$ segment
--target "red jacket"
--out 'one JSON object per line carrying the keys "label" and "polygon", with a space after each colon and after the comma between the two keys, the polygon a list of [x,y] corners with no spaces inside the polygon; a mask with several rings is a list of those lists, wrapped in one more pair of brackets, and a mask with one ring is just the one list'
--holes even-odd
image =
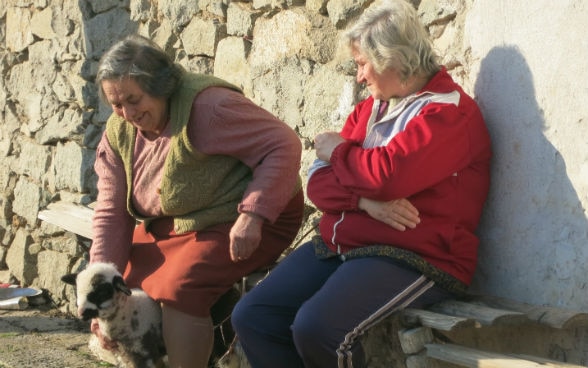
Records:
{"label": "red jacket", "polygon": [[[330,165],[316,170],[309,179],[307,192],[310,199],[323,213],[320,223],[321,236],[331,250],[342,253],[354,248],[369,245],[388,245],[412,251],[440,270],[448,273],[466,284],[470,283],[476,266],[478,239],[475,233],[489,188],[489,168],[491,155],[490,140],[482,115],[476,103],[456,84],[445,70],[441,70],[420,92],[403,100],[392,111],[392,119],[384,118],[384,122],[376,124],[382,131],[367,137],[368,126],[379,102],[370,97],[359,103],[349,116],[340,134],[348,141],[336,147],[332,154]],[[406,197],[419,210],[421,222],[413,229],[398,231],[383,223],[370,217],[367,213],[358,209],[359,196],[384,201]]]}

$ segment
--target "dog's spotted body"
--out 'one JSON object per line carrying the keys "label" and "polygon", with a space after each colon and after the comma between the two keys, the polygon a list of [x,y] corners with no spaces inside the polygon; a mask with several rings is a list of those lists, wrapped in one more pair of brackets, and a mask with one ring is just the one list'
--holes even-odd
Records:
{"label": "dog's spotted body", "polygon": [[163,339],[161,333],[161,309],[159,305],[142,291],[137,289],[130,290],[126,285],[121,275],[112,264],[102,263],[92,263],[83,271],[78,274],[70,274],[62,277],[62,281],[76,286],[78,316],[86,320],[97,318],[101,333],[108,338],[116,342],[118,347],[113,352],[120,368],[153,368],[158,367],[164,355]]}

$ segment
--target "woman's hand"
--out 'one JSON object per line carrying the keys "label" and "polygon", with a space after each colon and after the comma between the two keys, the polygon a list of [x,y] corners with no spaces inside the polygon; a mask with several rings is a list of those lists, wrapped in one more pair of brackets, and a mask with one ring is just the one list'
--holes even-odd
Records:
{"label": "woman's hand", "polygon": [[361,197],[359,201],[359,208],[365,211],[373,218],[387,224],[397,230],[402,231],[406,230],[406,228],[415,228],[420,221],[418,210],[406,199],[398,199],[385,202],[373,200]]}
{"label": "woman's hand", "polygon": [[97,336],[101,346],[103,348],[110,351],[115,350],[119,347],[118,346],[116,342],[111,340],[103,335],[100,330],[98,321],[97,319],[93,319],[92,318],[90,327],[92,333]]}
{"label": "woman's hand", "polygon": [[323,161],[330,162],[331,155],[336,146],[346,141],[337,133],[335,132],[327,132],[316,135],[314,142],[314,145],[316,152],[317,157]]}
{"label": "woman's hand", "polygon": [[262,226],[264,221],[262,217],[251,213],[241,213],[237,219],[230,232],[230,257],[233,262],[237,262],[249,258],[259,245],[261,240]]}

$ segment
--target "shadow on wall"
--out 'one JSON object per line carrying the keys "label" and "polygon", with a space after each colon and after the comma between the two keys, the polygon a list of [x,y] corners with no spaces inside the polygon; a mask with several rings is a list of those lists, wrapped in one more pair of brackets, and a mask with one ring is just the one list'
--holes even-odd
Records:
{"label": "shadow on wall", "polygon": [[122,5],[115,6],[96,1],[78,0],[78,4],[83,17],[84,36],[85,40],[86,56],[89,61],[97,61],[107,49],[126,35],[134,33],[138,31],[138,23],[131,20],[129,10]]}
{"label": "shadow on wall", "polygon": [[[130,12],[122,5],[113,5],[105,2],[78,0],[78,5],[82,16],[83,28],[82,35],[84,42],[85,59],[82,71],[82,77],[89,82],[88,88],[85,88],[83,97],[91,111],[91,123],[85,133],[84,144],[90,150],[85,150],[84,163],[82,171],[90,169],[92,171],[95,158],[95,150],[101,137],[105,122],[111,113],[110,107],[105,105],[99,100],[97,89],[93,84],[98,62],[103,53],[110,48],[113,44],[127,35],[137,32],[138,24],[130,19]],[[94,174],[88,181],[87,186],[93,201],[97,193],[96,186],[97,178]]]}
{"label": "shadow on wall", "polygon": [[[115,43],[130,34],[136,33],[139,27],[138,23],[131,20],[129,10],[124,8],[122,5],[118,6],[109,5],[102,2],[91,2],[87,0],[78,0],[78,5],[82,14],[85,55],[84,69],[86,72],[85,78],[94,81],[98,62],[103,54]],[[99,101],[97,95],[97,90],[94,86],[92,92],[87,92],[93,96],[83,96],[91,99],[95,112],[92,120],[95,123],[104,123],[112,111]]]}
{"label": "shadow on wall", "polygon": [[532,303],[579,308],[588,302],[586,290],[588,269],[585,263],[588,253],[584,248],[588,225],[582,205],[574,188],[567,175],[565,163],[561,155],[544,134],[547,127],[543,112],[536,99],[532,72],[518,48],[506,46],[493,48],[483,60],[475,87],[475,93],[491,133],[494,155],[492,166],[492,185],[480,228],[480,238],[479,267],[472,286],[473,292],[493,294]]}

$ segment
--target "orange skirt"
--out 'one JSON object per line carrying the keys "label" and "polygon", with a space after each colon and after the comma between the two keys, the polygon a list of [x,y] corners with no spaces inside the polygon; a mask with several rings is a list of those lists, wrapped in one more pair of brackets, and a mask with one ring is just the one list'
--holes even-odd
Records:
{"label": "orange skirt", "polygon": [[298,232],[303,218],[304,198],[301,190],[290,202],[275,223],[264,223],[261,244],[248,260],[236,262],[231,261],[229,251],[229,233],[233,223],[215,225],[200,231],[176,235],[173,230],[173,219],[165,218],[152,222],[148,232],[143,225],[137,227],[134,234],[129,263],[124,276],[129,286],[141,288],[152,298],[185,313],[200,317],[210,316],[210,309],[221,296],[228,291],[243,277],[258,269],[272,265],[294,239]]}

